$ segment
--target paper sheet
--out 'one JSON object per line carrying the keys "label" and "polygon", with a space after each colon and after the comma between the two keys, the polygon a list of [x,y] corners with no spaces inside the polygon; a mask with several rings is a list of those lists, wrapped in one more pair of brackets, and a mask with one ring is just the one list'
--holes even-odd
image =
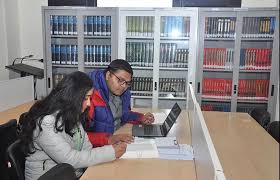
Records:
{"label": "paper sheet", "polygon": [[176,147],[178,148],[168,147],[159,147],[158,150],[159,154],[159,158],[162,159],[185,160],[193,160],[193,149],[190,145],[186,144],[180,144]]}
{"label": "paper sheet", "polygon": [[158,158],[159,156],[157,148],[154,140],[153,139],[135,138],[133,143],[127,145],[127,148],[125,154],[120,157],[126,159],[129,158]]}

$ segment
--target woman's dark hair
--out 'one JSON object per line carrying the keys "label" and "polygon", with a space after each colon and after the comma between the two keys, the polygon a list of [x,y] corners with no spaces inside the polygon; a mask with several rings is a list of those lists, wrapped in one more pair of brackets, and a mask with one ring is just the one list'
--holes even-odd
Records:
{"label": "woman's dark hair", "polygon": [[130,76],[133,76],[133,71],[131,66],[126,60],[120,59],[116,59],[112,61],[105,70],[105,74],[108,71],[110,71],[114,73],[115,72],[119,70],[124,70],[132,75]]}
{"label": "woman's dark hair", "polygon": [[81,110],[83,101],[87,92],[92,88],[92,81],[86,74],[82,72],[77,71],[72,73],[65,76],[50,93],[47,97],[42,100],[36,102],[31,108],[28,112],[21,116],[19,121],[20,125],[20,129],[19,136],[23,144],[23,150],[26,155],[34,152],[33,133],[37,124],[42,132],[42,128],[41,126],[43,118],[47,115],[50,115],[57,112],[54,129],[59,132],[64,131],[72,137],[72,129],[80,122],[82,115],[83,117]]}

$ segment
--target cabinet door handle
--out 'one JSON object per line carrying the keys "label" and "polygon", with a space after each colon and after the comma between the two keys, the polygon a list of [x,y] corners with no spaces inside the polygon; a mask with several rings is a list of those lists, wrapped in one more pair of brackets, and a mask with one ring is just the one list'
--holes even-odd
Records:
{"label": "cabinet door handle", "polygon": [[157,82],[155,82],[154,90],[157,91]]}
{"label": "cabinet door handle", "polygon": [[48,88],[50,88],[50,78],[48,78]]}
{"label": "cabinet door handle", "polygon": [[234,94],[236,94],[237,90],[237,85],[234,85]]}
{"label": "cabinet door handle", "polygon": [[274,85],[272,85],[271,92],[271,96],[274,96]]}
{"label": "cabinet door handle", "polygon": [[200,82],[198,82],[197,91],[197,93],[200,93]]}

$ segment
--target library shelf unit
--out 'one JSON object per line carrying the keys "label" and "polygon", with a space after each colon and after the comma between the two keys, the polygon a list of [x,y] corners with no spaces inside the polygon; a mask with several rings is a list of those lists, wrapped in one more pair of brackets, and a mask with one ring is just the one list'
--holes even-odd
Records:
{"label": "library shelf unit", "polygon": [[44,59],[46,59],[45,65],[46,89],[48,95],[56,84],[67,74],[77,70],[85,72],[89,72],[95,69],[104,69],[111,61],[113,59],[117,58],[117,29],[111,27],[117,27],[116,20],[116,15],[117,11],[115,8],[71,7],[42,7],[44,38]]}
{"label": "library shelf unit", "polygon": [[197,35],[196,30],[197,16],[198,8],[174,8],[158,9],[124,8],[120,8],[120,15],[119,24],[120,22],[119,56],[129,61],[133,67],[134,71],[133,84],[131,88],[132,98],[132,105],[136,107],[147,107],[147,105],[154,108],[170,108],[177,101],[182,107],[186,107],[186,89],[189,79],[189,72],[188,70],[189,64],[194,64],[195,58],[195,40]]}
{"label": "library shelf unit", "polygon": [[199,34],[199,56],[197,66],[197,85],[196,94],[203,110],[250,112],[253,108],[258,107],[266,109],[273,115],[275,114],[276,97],[278,92],[276,92],[279,80],[279,30],[278,26],[279,20],[279,10],[274,8],[199,8],[199,24],[201,28]]}
{"label": "library shelf unit", "polygon": [[44,49],[46,88],[47,94],[65,74],[78,70],[87,73],[95,69],[103,69],[113,60],[118,58],[125,59],[132,65],[134,72],[131,90],[132,95],[131,102],[132,107],[170,108],[177,101],[182,107],[186,107],[186,88],[188,83],[193,84],[196,96],[203,110],[250,112],[255,107],[261,107],[267,109],[273,117],[275,111],[279,82],[279,18],[279,9],[275,8],[147,8],[108,8],[86,7],[42,7],[44,39]]}

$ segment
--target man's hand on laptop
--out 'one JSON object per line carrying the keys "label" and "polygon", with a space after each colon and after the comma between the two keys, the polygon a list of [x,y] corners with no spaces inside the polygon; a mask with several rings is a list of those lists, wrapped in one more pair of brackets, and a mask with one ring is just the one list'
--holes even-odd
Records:
{"label": "man's hand on laptop", "polygon": [[108,140],[108,144],[116,144],[120,142],[123,142],[129,144],[133,142],[134,141],[134,137],[132,135],[128,134],[118,134],[110,136]]}
{"label": "man's hand on laptop", "polygon": [[141,120],[141,123],[144,124],[149,125],[153,123],[154,121],[154,115],[152,113],[148,112],[147,114],[146,112]]}

